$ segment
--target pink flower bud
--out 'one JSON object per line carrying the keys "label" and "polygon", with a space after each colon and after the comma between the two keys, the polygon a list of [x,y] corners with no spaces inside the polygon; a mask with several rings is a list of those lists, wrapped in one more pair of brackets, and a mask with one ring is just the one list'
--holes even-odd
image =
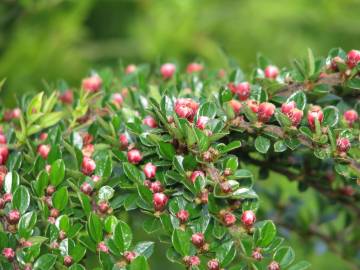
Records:
{"label": "pink flower bud", "polygon": [[147,163],[146,163],[143,170],[146,177],[149,178],[154,178],[156,174],[157,167],[150,162],[149,162]]}
{"label": "pink flower bud", "polygon": [[190,256],[187,262],[188,265],[191,266],[196,266],[200,265],[201,262],[199,257],[197,256]]}
{"label": "pink flower bud", "polygon": [[230,103],[230,105],[232,108],[235,114],[239,114],[242,106],[241,102],[240,102],[237,100],[232,99],[229,103]]}
{"label": "pink flower bud", "polygon": [[358,120],[358,113],[354,110],[348,110],[344,112],[344,116],[343,114],[345,120],[350,126]]}
{"label": "pink flower bud", "polygon": [[222,219],[226,227],[227,226],[232,226],[234,223],[235,225],[236,219],[235,215],[229,212],[227,212],[222,215]]}
{"label": "pink flower bud", "polygon": [[180,98],[176,100],[175,105],[175,109],[174,109],[179,118],[185,118],[192,122],[195,115],[199,107],[199,104],[193,100],[189,98]]}
{"label": "pink flower bud", "polygon": [[133,149],[129,151],[128,150],[127,157],[129,162],[133,164],[138,164],[142,159],[141,152],[137,149]]}
{"label": "pink flower bud", "polygon": [[247,102],[246,102],[248,107],[255,113],[257,113],[259,108],[259,105],[257,101],[255,100],[247,100]]}
{"label": "pink flower bud", "polygon": [[203,70],[203,65],[193,62],[195,63],[190,63],[187,67],[186,71],[188,71],[186,72],[190,74],[192,73],[199,72]]}
{"label": "pink flower bud", "polygon": [[68,267],[72,265],[73,261],[72,257],[68,255],[67,254],[64,258],[64,265]]}
{"label": "pink flower bud", "polygon": [[163,193],[155,193],[153,196],[153,204],[156,211],[162,211],[165,207],[168,201],[168,197]]}
{"label": "pink flower bud", "polygon": [[8,223],[13,225],[18,223],[18,222],[20,218],[20,213],[19,211],[15,209],[16,210],[12,210],[8,213],[7,217]]}
{"label": "pink flower bud", "polygon": [[176,66],[174,64],[170,63],[166,63],[162,65],[160,69],[161,74],[164,80],[165,79],[170,79],[174,74],[176,70]]}
{"label": "pink flower bud", "polygon": [[39,136],[39,139],[42,141],[44,141],[48,138],[48,134],[46,132],[42,132]]}
{"label": "pink flower bud", "polygon": [[192,235],[191,240],[193,244],[194,245],[199,248],[203,246],[205,243],[205,239],[203,234],[201,233],[196,233]]}
{"label": "pink flower bud", "polygon": [[7,203],[12,201],[12,194],[10,193],[5,193],[3,196],[3,198],[6,204]]}
{"label": "pink flower bud", "polygon": [[125,72],[126,74],[130,74],[136,72],[137,68],[136,65],[132,64],[130,64],[126,67]]}
{"label": "pink flower bud", "polygon": [[295,107],[296,109],[296,103],[293,101],[291,101],[287,103],[283,103],[281,107],[281,109],[282,113],[286,114],[286,115],[290,113]]}
{"label": "pink flower bud", "polygon": [[295,127],[299,125],[302,119],[303,115],[303,111],[296,108],[295,108],[291,110],[287,115],[289,118],[292,124],[292,126],[294,126]]}
{"label": "pink flower bud", "polygon": [[121,106],[123,102],[123,98],[121,94],[119,93],[114,93],[112,96],[112,102],[117,105]]}
{"label": "pink flower bud", "polygon": [[96,164],[94,160],[89,157],[84,156],[83,159],[81,167],[82,171],[85,175],[91,175],[94,171],[96,167]]}
{"label": "pink flower bud", "polygon": [[273,114],[274,114],[275,110],[275,105],[271,104],[273,103],[266,102],[264,102],[260,104],[258,108],[258,113],[257,113],[259,121],[264,123],[269,121]]}
{"label": "pink flower bud", "polygon": [[15,251],[11,248],[4,248],[2,252],[2,255],[10,262],[12,262],[14,260],[15,256]]}
{"label": "pink flower bud", "polygon": [[50,196],[54,193],[56,189],[55,186],[51,185],[49,185],[46,190],[46,194],[49,196]]}
{"label": "pink flower bud", "polygon": [[276,66],[270,65],[266,67],[264,73],[265,71],[265,77],[271,79],[276,79],[279,74],[279,70]]}
{"label": "pink flower bud", "polygon": [[12,110],[12,118],[15,119],[19,119],[21,115],[21,111],[20,108],[16,108]]}
{"label": "pink flower bud", "polygon": [[252,254],[252,258],[258,261],[261,261],[263,258],[261,251],[261,249],[259,248],[255,248],[257,249],[253,250]]}
{"label": "pink flower bud", "polygon": [[92,92],[96,92],[100,90],[102,83],[102,79],[97,75],[93,75],[90,77],[84,78],[82,82],[82,87],[84,90],[84,91],[92,93]]}
{"label": "pink flower bud", "polygon": [[122,147],[125,148],[129,145],[128,139],[126,135],[127,134],[120,134],[119,139],[119,141]]}
{"label": "pink flower bud", "polygon": [[209,117],[204,116],[200,116],[197,120],[196,125],[196,127],[202,130],[205,129],[206,125],[209,120]]}
{"label": "pink flower bud", "polygon": [[81,192],[83,192],[85,194],[90,195],[92,193],[93,189],[91,185],[87,182],[83,182],[81,186],[80,187]]}
{"label": "pink flower bud", "polygon": [[95,150],[95,148],[93,144],[86,144],[88,145],[84,145],[82,149],[82,152],[83,156],[87,157],[91,157]]}
{"label": "pink flower bud", "polygon": [[47,164],[45,167],[46,172],[49,173],[50,173],[51,169],[51,165]]}
{"label": "pink flower bud", "polygon": [[59,97],[60,101],[65,104],[72,104],[73,102],[73,92],[70,90],[66,90],[66,91],[62,93]]}
{"label": "pink flower bud", "polygon": [[50,211],[50,216],[54,218],[56,218],[60,215],[60,211],[58,209],[54,208],[53,207]]}
{"label": "pink flower bud", "polygon": [[148,116],[143,119],[143,124],[146,125],[151,128],[156,128],[157,126],[156,120],[151,116]]}
{"label": "pink flower bud", "polygon": [[107,213],[109,209],[109,205],[108,202],[104,201],[103,201],[98,204],[98,208],[100,212],[100,213],[105,214]]}
{"label": "pink flower bud", "polygon": [[95,183],[99,182],[101,180],[100,176],[94,175],[92,176],[91,177],[92,181]]}
{"label": "pink flower bud", "polygon": [[129,263],[131,263],[136,257],[136,253],[132,251],[125,251],[123,257],[124,255],[125,260]]}
{"label": "pink flower bud", "polygon": [[154,181],[156,182],[152,182],[150,188],[150,190],[154,193],[158,193],[163,191],[164,189],[160,181]]}
{"label": "pink flower bud", "polygon": [[225,181],[225,182],[220,183],[220,187],[222,192],[225,193],[230,193],[232,191],[231,184],[230,186],[229,182]]}
{"label": "pink flower bud", "polygon": [[340,152],[344,153],[348,151],[350,149],[351,145],[350,141],[349,139],[344,137],[345,138],[338,138],[336,142],[337,146],[337,150]]}
{"label": "pink flower bud", "polygon": [[46,145],[42,144],[38,146],[38,153],[43,159],[47,159],[49,153],[51,149],[50,145]]}
{"label": "pink flower bud", "polygon": [[0,199],[0,209],[4,209],[5,205],[5,201],[1,198]]}
{"label": "pink flower bud", "polygon": [[250,226],[254,224],[256,220],[256,217],[253,211],[249,210],[245,211],[244,211],[241,217],[241,219],[242,223],[246,226]]}
{"label": "pink flower bud", "polygon": [[109,249],[108,248],[104,242],[100,242],[97,247],[97,251],[100,252],[109,253]]}
{"label": "pink flower bud", "polygon": [[183,209],[179,211],[176,215],[176,216],[179,220],[181,224],[186,223],[188,221],[189,217],[189,212],[185,210],[184,211]]}
{"label": "pink flower bud", "polygon": [[235,85],[232,83],[231,82],[228,86],[232,92],[238,96],[241,101],[243,101],[247,100],[250,95],[250,84],[247,82],[242,82]]}
{"label": "pink flower bud", "polygon": [[1,165],[6,163],[9,153],[9,151],[7,147],[8,146],[2,145],[0,145],[0,163]]}
{"label": "pink flower bud", "polygon": [[210,270],[220,270],[220,265],[218,260],[216,259],[211,259],[213,260],[209,260],[207,264],[207,269]]}
{"label": "pink flower bud", "polygon": [[268,270],[280,270],[280,266],[276,261],[272,261],[268,266]]}
{"label": "pink flower bud", "polygon": [[7,142],[6,136],[4,134],[0,133],[0,144],[6,144]]}
{"label": "pink flower bud", "polygon": [[347,64],[349,68],[354,68],[360,61],[360,51],[358,50],[352,50],[348,52],[347,57]]}
{"label": "pink flower bud", "polygon": [[205,177],[205,175],[203,171],[197,170],[195,171],[193,171],[190,177],[190,179],[192,183],[195,183],[195,181],[197,178],[198,177]]}
{"label": "pink flower bud", "polygon": [[314,106],[308,111],[308,115],[307,116],[308,122],[311,128],[314,129],[315,125],[315,119],[318,119],[319,123],[321,123],[323,119],[323,113],[321,109],[322,108],[318,106]]}

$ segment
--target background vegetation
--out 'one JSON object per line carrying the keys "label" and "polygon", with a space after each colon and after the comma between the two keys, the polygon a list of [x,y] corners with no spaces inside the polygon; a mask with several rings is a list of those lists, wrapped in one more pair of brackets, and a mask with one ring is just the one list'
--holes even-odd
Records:
{"label": "background vegetation", "polygon": [[[0,78],[6,77],[7,81],[1,93],[1,101],[15,106],[15,96],[20,96],[27,91],[39,91],[44,87],[44,83],[63,78],[71,85],[78,86],[81,79],[90,69],[106,65],[118,66],[120,59],[124,64],[148,61],[155,65],[164,61],[176,61],[182,68],[193,59],[203,61],[208,67],[226,67],[230,55],[245,71],[249,71],[256,61],[256,53],[260,52],[271,57],[279,66],[287,64],[294,57],[300,57],[305,54],[305,48],[312,47],[315,53],[325,55],[330,48],[340,46],[346,50],[359,47],[360,36],[359,17],[360,1],[354,0],[279,0],[275,1],[259,0],[177,0],[139,0],[135,1],[115,0],[84,0],[80,1],[46,0],[1,0],[0,5]],[[279,191],[279,205],[293,204],[301,208],[300,213],[308,218],[315,217],[320,208],[322,198],[309,190],[305,193],[298,193],[296,185],[288,182],[275,174],[271,174],[268,181],[261,182],[258,188],[269,193],[269,200],[273,200],[271,194]],[[346,261],[334,255],[324,241],[315,237],[300,237],[285,228],[282,232],[297,251],[297,255],[312,262],[314,269],[350,269]],[[154,269],[165,269],[162,247],[156,249],[157,256],[152,257]],[[262,201],[263,216],[273,216],[279,213],[268,202]],[[335,227],[344,222],[345,217],[339,213],[330,217],[327,223]]]}

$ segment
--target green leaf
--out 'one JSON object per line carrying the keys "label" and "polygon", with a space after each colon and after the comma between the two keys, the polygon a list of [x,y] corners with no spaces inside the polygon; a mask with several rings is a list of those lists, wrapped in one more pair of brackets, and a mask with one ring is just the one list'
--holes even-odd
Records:
{"label": "green leaf", "polygon": [[21,214],[25,213],[30,203],[30,196],[29,192],[27,188],[23,186],[19,186],[16,190],[13,195],[13,202],[12,200],[13,208],[14,208],[19,210]]}
{"label": "green leaf", "polygon": [[336,107],[332,106],[328,106],[323,109],[323,113],[324,117],[322,123],[323,127],[324,126],[334,127],[338,122],[339,118],[339,111]]}
{"label": "green leaf", "polygon": [[128,178],[133,181],[133,182],[142,184],[143,183],[145,179],[145,175],[134,165],[127,162],[123,163],[123,168],[124,172],[127,177]]}
{"label": "green leaf", "polygon": [[102,223],[100,219],[96,214],[92,213],[90,213],[90,215],[88,219],[87,227],[90,237],[97,243],[101,242],[103,239],[102,227]]}
{"label": "green leaf", "polygon": [[272,221],[268,220],[266,221],[264,221],[258,229],[259,229],[259,237],[256,244],[260,247],[266,247],[271,244],[271,243],[274,239],[276,237],[276,233],[277,233],[275,225]]}
{"label": "green leaf", "polygon": [[308,50],[308,57],[307,62],[308,76],[312,76],[314,74],[315,70],[315,61],[313,53],[311,49],[309,47]]}
{"label": "green leaf", "polygon": [[21,216],[18,227],[18,232],[20,237],[27,239],[31,234],[31,232],[36,223],[37,219],[37,217],[36,212],[32,211],[32,212],[25,213],[25,214]]}
{"label": "green leaf", "polygon": [[233,141],[227,145],[220,145],[219,147],[219,151],[223,154],[231,151],[237,148],[241,147],[241,142],[239,141]]}
{"label": "green leaf", "polygon": [[113,197],[114,193],[114,189],[112,187],[108,186],[104,186],[100,188],[99,193],[99,200],[104,201],[108,201]]}
{"label": "green leaf", "polygon": [[265,137],[262,136],[258,136],[255,140],[255,147],[257,151],[264,154],[267,153],[270,147],[270,140]]}
{"label": "green leaf", "polygon": [[48,185],[48,179],[49,177],[46,171],[42,171],[38,176],[35,182],[33,183],[34,189],[36,193],[39,197],[44,196],[45,192],[45,189]]}
{"label": "green leaf", "polygon": [[68,191],[66,187],[62,187],[53,194],[52,199],[52,200],[54,207],[60,211],[64,210],[68,203]]}
{"label": "green leaf", "polygon": [[14,172],[8,172],[5,177],[4,183],[4,187],[5,193],[10,193],[12,194],[19,185],[20,181],[20,178],[17,172],[13,171]]}
{"label": "green leaf", "polygon": [[236,253],[236,249],[235,249],[233,241],[230,241],[223,244],[219,247],[216,250],[216,258],[219,260],[221,267],[226,267],[232,262],[235,257]]}
{"label": "green leaf", "polygon": [[347,81],[346,86],[353,89],[360,90],[360,79],[358,78],[354,78],[352,79]]}
{"label": "green leaf", "polygon": [[191,237],[187,231],[184,231],[177,229],[173,231],[172,238],[172,243],[174,248],[177,252],[183,256],[185,256],[189,255],[190,249],[190,239]]}
{"label": "green leaf", "polygon": [[295,264],[289,267],[288,270],[303,270],[307,269],[312,265],[309,262],[305,261],[302,261],[298,262]]}
{"label": "green leaf", "polygon": [[147,241],[145,242],[141,242],[136,245],[133,250],[138,256],[143,256],[147,258],[148,258],[152,255],[154,248],[154,242]]}
{"label": "green leaf", "polygon": [[306,94],[302,91],[298,91],[294,93],[286,100],[286,103],[293,101],[296,103],[296,107],[301,110],[304,110],[306,106],[307,102]]}
{"label": "green leaf", "polygon": [[275,253],[273,257],[275,261],[279,263],[281,268],[285,268],[291,264],[294,260],[295,258],[295,254],[292,248],[290,247],[281,247],[283,248],[279,248]]}
{"label": "green leaf", "polygon": [[33,267],[34,270],[44,270],[53,269],[53,267],[55,264],[57,256],[55,255],[49,254],[45,254],[41,256],[36,260],[36,261]]}
{"label": "green leaf", "polygon": [[50,179],[50,183],[54,186],[56,187],[57,186],[63,181],[65,174],[65,165],[63,160],[59,159],[58,159],[51,164]]}
{"label": "green leaf", "polygon": [[101,177],[108,177],[111,175],[112,169],[112,161],[108,150],[101,150],[103,151],[98,151],[94,156],[94,161],[96,162],[96,166],[94,174]]}
{"label": "green leaf", "polygon": [[216,115],[216,106],[214,102],[205,102],[200,106],[198,114],[200,116],[206,116],[210,118],[211,119],[215,117]]}
{"label": "green leaf", "polygon": [[277,152],[282,152],[286,151],[287,147],[283,140],[278,140],[280,141],[275,142],[274,147],[274,151]]}
{"label": "green leaf", "polygon": [[150,270],[149,266],[145,257],[143,256],[138,256],[131,262],[130,266],[130,270]]}
{"label": "green leaf", "polygon": [[174,146],[172,144],[160,141],[159,144],[159,148],[158,146],[160,156],[164,158],[165,159],[169,160],[173,160],[174,157],[176,153]]}
{"label": "green leaf", "polygon": [[113,237],[115,243],[118,249],[122,252],[123,252],[129,249],[130,246],[132,241],[132,235],[131,228],[124,222],[120,220],[119,221],[117,225],[116,225]]}

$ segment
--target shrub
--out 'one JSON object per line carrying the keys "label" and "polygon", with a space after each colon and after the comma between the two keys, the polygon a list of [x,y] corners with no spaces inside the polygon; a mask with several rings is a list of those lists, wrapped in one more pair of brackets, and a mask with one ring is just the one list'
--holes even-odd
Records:
{"label": "shrub", "polygon": [[[287,269],[296,270],[309,268],[310,264],[305,261],[295,261],[294,249],[283,244],[283,238],[278,237],[274,221],[257,219],[256,215],[259,205],[258,195],[253,188],[254,177],[249,164],[259,167],[260,177],[267,178],[269,170],[285,175],[289,180],[298,182],[300,190],[311,187],[344,207],[350,224],[359,219],[358,188],[356,182],[360,174],[358,99],[360,61],[358,50],[345,53],[340,49],[333,49],[326,58],[315,59],[310,51],[306,60],[294,62],[293,68],[279,69],[262,56],[258,57],[258,66],[247,83],[239,68],[208,72],[201,63],[191,63],[183,75],[174,64],[167,63],[151,74],[148,65],[137,66],[132,65],[116,73],[106,69],[84,79],[79,90],[72,90],[63,82],[35,96],[25,96],[19,101],[20,107],[12,110],[3,109],[3,123],[0,138],[1,186],[3,194],[0,200],[2,229],[0,233],[1,263],[3,269],[149,269],[147,261],[154,248],[154,242],[134,242],[131,228],[124,217],[124,212],[138,210],[144,218],[143,229],[150,234],[157,232],[160,238],[168,247],[166,256],[170,261],[181,264],[188,269]],[[302,223],[282,224],[306,233],[312,233],[332,242],[332,237],[322,234],[314,224],[303,219]],[[341,240],[346,244],[356,246],[356,236]],[[356,249],[347,253],[349,260],[355,256]]]}

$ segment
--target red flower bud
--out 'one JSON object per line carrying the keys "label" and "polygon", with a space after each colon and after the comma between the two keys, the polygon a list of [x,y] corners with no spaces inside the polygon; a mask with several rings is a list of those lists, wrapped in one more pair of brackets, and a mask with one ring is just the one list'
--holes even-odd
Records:
{"label": "red flower bud", "polygon": [[245,211],[244,211],[241,217],[241,219],[242,223],[246,226],[250,226],[254,224],[256,220],[256,217],[253,211],[249,210]]}
{"label": "red flower bud", "polygon": [[0,144],[6,144],[7,143],[6,136],[4,134],[0,133]]}
{"label": "red flower bud", "polygon": [[321,123],[323,119],[323,113],[321,109],[321,107],[317,106],[313,106],[308,112],[307,118],[309,123],[310,127],[314,129],[315,125],[315,119],[318,119],[319,123]]}
{"label": "red flower bud", "polygon": [[259,108],[259,105],[257,101],[253,100],[247,100],[247,102],[246,102],[248,107],[255,113],[257,113]]}
{"label": "red flower bud", "polygon": [[80,187],[81,192],[83,192],[85,194],[90,195],[92,193],[93,189],[91,185],[87,182],[83,182],[81,186]]}
{"label": "red flower bud", "polygon": [[279,74],[279,70],[276,66],[270,65],[266,67],[264,73],[265,71],[265,77],[271,79],[276,79]]}
{"label": "red flower bud", "polygon": [[160,69],[161,74],[164,80],[165,79],[170,79],[174,74],[176,70],[176,66],[174,64],[170,63],[165,63],[167,64],[163,64]]}
{"label": "red flower bud", "polygon": [[191,240],[193,244],[194,245],[199,248],[203,246],[205,243],[205,239],[203,234],[201,233],[196,233],[192,235]]}
{"label": "red flower bud", "polygon": [[120,134],[119,139],[119,141],[122,147],[125,148],[129,145],[128,139],[126,135],[127,134]]}
{"label": "red flower bud", "polygon": [[60,101],[65,104],[72,104],[73,102],[73,92],[70,90],[66,90],[66,91],[62,93],[59,97]]}
{"label": "red flower bud", "polygon": [[2,145],[0,145],[0,163],[1,165],[6,163],[9,153],[9,151],[7,147],[8,146]]}
{"label": "red flower bud", "polygon": [[168,201],[168,197],[163,193],[155,193],[153,196],[153,204],[156,211],[162,211],[165,207]]}
{"label": "red flower bud", "polygon": [[156,120],[151,116],[148,116],[143,119],[143,124],[144,124],[151,128],[156,128],[157,126]]}
{"label": "red flower bud", "polygon": [[129,263],[131,263],[136,257],[136,253],[132,251],[125,251],[123,257],[124,255],[125,260]]}
{"label": "red flower bud", "polygon": [[108,248],[104,242],[100,242],[97,247],[97,251],[100,252],[108,253],[109,251],[109,249]]}
{"label": "red flower bud", "polygon": [[3,196],[3,201],[4,199],[5,203],[11,202],[12,200],[12,194],[10,193],[5,193]]}
{"label": "red flower bud", "polygon": [[232,226],[234,223],[235,225],[236,219],[235,215],[229,212],[226,212],[226,213],[222,215],[222,219],[226,227],[227,226]]}
{"label": "red flower bud", "polygon": [[87,92],[96,92],[100,90],[102,82],[102,79],[97,75],[93,75],[90,77],[84,78],[82,82],[82,88]]}
{"label": "red flower bud", "polygon": [[229,182],[225,181],[225,182],[220,183],[220,187],[222,192],[225,193],[230,193],[232,191],[231,184],[230,186]]}
{"label": "red flower bud", "polygon": [[281,107],[281,109],[282,113],[286,114],[286,115],[290,113],[295,107],[296,109],[296,103],[293,101],[291,101],[287,103],[283,103]]}
{"label": "red flower bud", "polygon": [[191,182],[194,183],[196,182],[194,181],[198,178],[196,177],[205,177],[205,175],[203,171],[197,170],[198,171],[193,171],[190,177]]}
{"label": "red flower bud", "polygon": [[92,143],[94,139],[94,138],[91,134],[86,132],[86,134],[85,132],[82,136],[83,141],[83,145],[87,145]]}
{"label": "red flower bud", "polygon": [[18,222],[20,218],[20,213],[19,211],[15,209],[16,210],[12,210],[8,213],[7,217],[8,223],[13,225],[18,223]]}
{"label": "red flower bud", "polygon": [[188,64],[187,69],[186,68],[187,73],[191,74],[192,73],[199,72],[203,70],[203,65],[193,62],[195,63],[192,63]]}
{"label": "red flower bud", "polygon": [[360,51],[358,50],[352,50],[348,52],[347,57],[347,64],[349,68],[354,68],[360,61]]}
{"label": "red flower bud", "polygon": [[154,193],[158,193],[163,191],[163,189],[162,185],[160,181],[154,181],[156,182],[152,182],[150,188],[150,190]]}
{"label": "red flower bud", "polygon": [[175,105],[175,109],[174,109],[177,115],[181,118],[185,118],[189,120],[189,121],[193,121],[193,119],[198,109],[199,105],[198,103],[193,100],[189,98],[180,98],[176,100]]}
{"label": "red flower bud", "polygon": [[202,130],[205,129],[206,125],[209,120],[209,117],[204,116],[200,116],[197,120],[196,125],[196,127]]}
{"label": "red flower bud", "polygon": [[42,144],[38,146],[38,153],[43,159],[47,159],[49,153],[51,148],[50,145],[46,145]]}
{"label": "red flower bud", "polygon": [[273,103],[266,102],[264,102],[259,105],[257,115],[258,115],[258,119],[259,121],[264,123],[269,121],[273,114],[274,114],[275,110],[275,105],[271,104]]}
{"label": "red flower bud", "polygon": [[119,93],[114,93],[112,96],[112,102],[117,105],[121,106],[123,102],[123,98],[121,94]]}
{"label": "red flower bud", "polygon": [[10,262],[12,262],[14,260],[15,256],[15,251],[11,248],[4,248],[2,252],[2,255]]}
{"label": "red flower bud", "polygon": [[294,126],[295,127],[299,125],[302,119],[303,115],[303,111],[296,108],[295,108],[291,110],[287,115],[289,118],[292,124],[292,126]]}
{"label": "red flower bud", "polygon": [[255,248],[257,249],[253,250],[252,254],[252,258],[258,261],[262,260],[263,258],[261,251],[261,249],[259,248]]}
{"label": "red flower bud", "polygon": [[129,74],[134,73],[137,69],[136,65],[132,64],[130,64],[126,67],[125,72],[127,74]]}
{"label": "red flower bud", "polygon": [[207,264],[207,266],[208,270],[220,270],[220,265],[218,260],[216,259],[211,259],[213,260],[209,260]]}
{"label": "red flower bud", "polygon": [[154,178],[156,174],[157,167],[150,162],[149,162],[147,163],[146,163],[143,170],[146,177],[149,178]]}
{"label": "red flower bud", "polygon": [[56,218],[60,215],[60,211],[58,209],[54,208],[53,207],[50,211],[50,216],[54,218]]}
{"label": "red flower bud", "polygon": [[179,211],[176,215],[176,216],[182,224],[187,222],[189,218],[189,212],[185,210],[184,211],[183,209]]}
{"label": "red flower bud", "polygon": [[54,193],[56,189],[55,186],[51,185],[49,185],[46,190],[46,194],[49,196],[50,196]]}
{"label": "red flower bud", "polygon": [[276,261],[272,261],[268,266],[268,270],[280,270],[280,266]]}
{"label": "red flower bud", "polygon": [[83,157],[82,166],[81,164],[82,172],[86,175],[91,175],[94,171],[96,167],[96,164],[94,160],[89,157],[85,157],[87,156]]}
{"label": "red flower bud", "polygon": [[349,111],[345,111],[343,116],[344,116],[345,121],[346,121],[350,126],[358,120],[358,113],[354,110],[347,110]]}
{"label": "red flower bud", "polygon": [[133,150],[128,151],[127,156],[129,162],[133,164],[138,164],[142,159],[141,153],[140,151],[136,149],[131,149]]}
{"label": "red flower bud", "polygon": [[232,92],[238,96],[241,101],[243,101],[247,100],[250,95],[250,84],[247,82],[242,82],[235,85],[232,83],[231,82],[228,86]]}
{"label": "red flower bud", "polygon": [[351,145],[350,141],[349,139],[344,137],[345,138],[338,138],[336,142],[337,146],[337,150],[340,152],[344,153],[348,151],[350,149]]}
{"label": "red flower bud", "polygon": [[100,212],[100,213],[105,214],[107,213],[109,209],[109,205],[108,202],[104,201],[103,201],[98,204],[98,208]]}
{"label": "red flower bud", "polygon": [[72,265],[73,261],[72,257],[68,255],[64,257],[64,265],[68,267]]}
{"label": "red flower bud", "polygon": [[237,100],[232,99],[229,103],[230,103],[230,105],[232,108],[235,114],[239,114],[242,106],[241,102],[240,102]]}

